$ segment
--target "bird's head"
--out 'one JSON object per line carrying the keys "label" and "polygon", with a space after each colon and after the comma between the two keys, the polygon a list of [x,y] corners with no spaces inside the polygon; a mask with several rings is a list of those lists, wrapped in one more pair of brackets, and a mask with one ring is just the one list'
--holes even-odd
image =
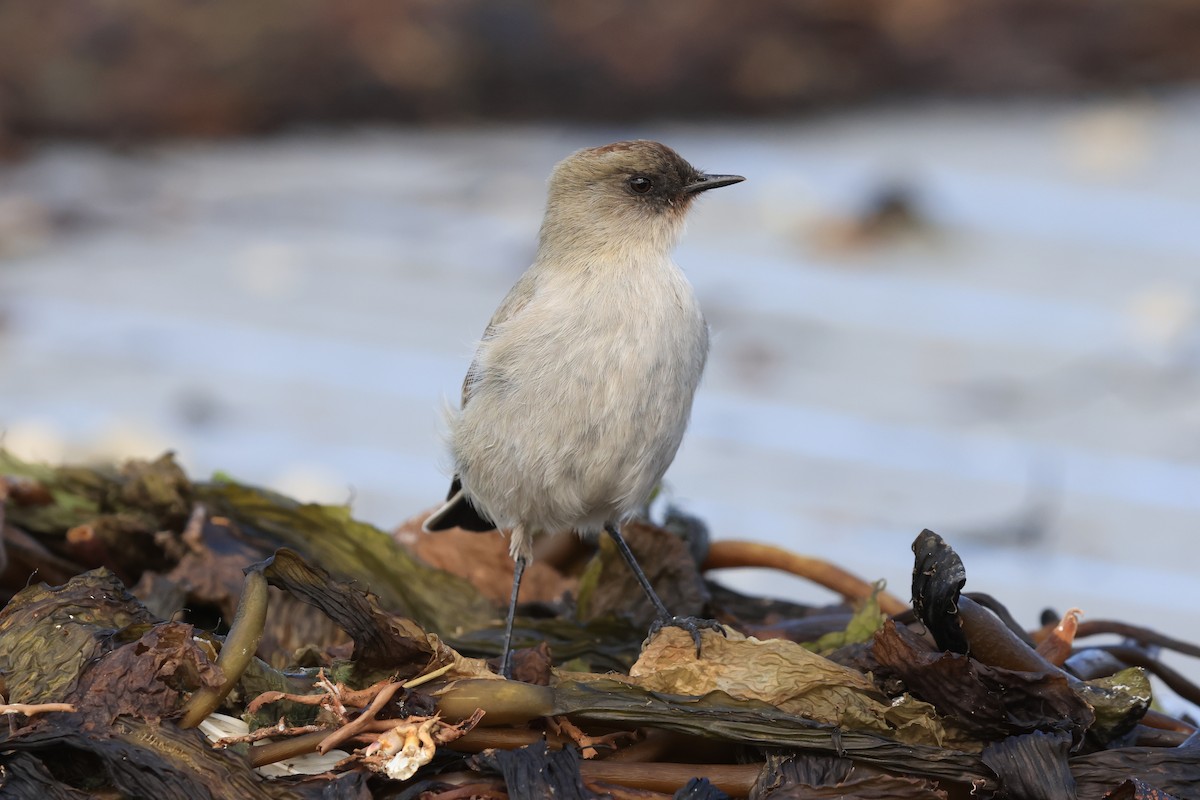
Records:
{"label": "bird's head", "polygon": [[550,179],[546,215],[541,234],[542,247],[603,249],[652,248],[666,252],[674,246],[682,230],[686,212],[699,193],[745,180],[741,176],[704,174],[668,147],[655,141],[634,140],[581,150],[567,157],[556,166]]}

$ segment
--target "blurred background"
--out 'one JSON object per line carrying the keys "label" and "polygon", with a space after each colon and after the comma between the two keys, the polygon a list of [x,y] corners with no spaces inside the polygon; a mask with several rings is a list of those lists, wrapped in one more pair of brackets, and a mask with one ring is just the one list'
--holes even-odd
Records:
{"label": "blurred background", "polygon": [[[0,443],[25,458],[64,461],[151,456],[170,448],[197,479],[217,470],[309,500],[351,504],[357,516],[388,529],[439,501],[449,468],[439,436],[441,406],[455,400],[477,335],[532,256],[549,169],[571,150],[631,137],[661,138],[703,169],[746,175],[747,183],[704,197],[677,254],[710,317],[715,343],[688,437],[666,480],[669,500],[708,523],[715,537],[760,539],[832,560],[907,596],[913,537],[925,526],[940,532],[964,555],[969,589],[994,593],[1031,627],[1045,607],[1148,625],[1187,640],[1200,638],[1200,118],[1200,4],[1191,0],[855,0],[560,3],[408,0],[205,0],[0,4]],[[735,587],[811,601],[829,596],[780,575],[728,574]],[[1196,662],[1171,661],[1196,679]]]}

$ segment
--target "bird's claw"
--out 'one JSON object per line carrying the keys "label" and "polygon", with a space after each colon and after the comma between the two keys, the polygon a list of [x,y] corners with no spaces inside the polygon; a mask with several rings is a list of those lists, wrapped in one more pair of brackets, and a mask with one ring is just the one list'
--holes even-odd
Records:
{"label": "bird's claw", "polygon": [[651,638],[665,627],[677,627],[689,633],[695,645],[697,660],[701,655],[701,630],[713,630],[725,637],[726,633],[723,626],[715,620],[693,617],[685,617],[673,616],[657,618],[652,624],[649,630],[649,637]]}

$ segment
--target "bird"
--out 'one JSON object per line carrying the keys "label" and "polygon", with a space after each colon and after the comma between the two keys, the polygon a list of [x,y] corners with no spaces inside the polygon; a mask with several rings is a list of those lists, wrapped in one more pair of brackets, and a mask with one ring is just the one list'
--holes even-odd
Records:
{"label": "bird", "polygon": [[658,614],[651,633],[668,624],[689,630],[700,652],[699,627],[722,628],[714,621],[672,616],[652,587],[621,533],[621,527],[641,510],[673,460],[684,434],[709,349],[709,329],[688,279],[670,256],[683,231],[687,212],[700,193],[744,181],[740,175],[702,173],[664,143],[634,139],[580,150],[557,163],[549,179],[546,206],[533,263],[504,298],[486,327],[464,381],[460,408],[447,410],[447,439],[455,470],[447,500],[422,525],[427,533],[456,527],[481,532],[499,529],[510,533],[509,548],[515,563],[500,673],[511,678],[513,624],[521,579],[537,536],[572,530],[582,536],[609,534]]}

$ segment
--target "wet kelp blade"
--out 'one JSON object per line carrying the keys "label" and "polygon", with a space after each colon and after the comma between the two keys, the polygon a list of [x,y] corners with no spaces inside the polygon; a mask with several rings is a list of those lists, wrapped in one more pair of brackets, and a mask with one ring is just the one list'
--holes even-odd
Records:
{"label": "wet kelp blade", "polygon": [[96,795],[77,789],[55,776],[40,759],[29,753],[14,751],[0,754],[0,766],[5,776],[3,786],[5,797],[14,800],[92,800]]}
{"label": "wet kelp blade", "polygon": [[[333,779],[320,779],[305,783],[270,782],[256,774],[242,755],[229,751],[215,750],[199,731],[185,731],[171,725],[156,725],[122,716],[104,736],[54,723],[2,742],[1,765],[15,753],[37,758],[46,767],[39,774],[53,773],[69,799],[72,783],[89,793],[108,789],[121,797],[176,798],[180,800],[215,800],[232,797],[256,800],[320,798],[330,796],[365,799],[365,777],[352,771]],[[73,765],[84,769],[72,772]],[[3,788],[12,791],[11,782]]]}
{"label": "wet kelp blade", "polygon": [[932,704],[942,716],[956,720],[968,733],[985,740],[1052,727],[1068,729],[1078,740],[1094,721],[1094,712],[1072,688],[1065,676],[1055,673],[1029,673],[988,666],[963,654],[931,651],[919,637],[893,622],[888,622],[875,637],[873,650],[875,658],[887,672],[900,678],[909,691]]}
{"label": "wet kelp blade", "polygon": [[[636,628],[628,620],[611,616],[582,623],[562,616],[539,618],[517,616],[514,625],[513,641],[515,648],[535,647],[544,642],[548,645],[556,663],[566,665],[573,671],[603,672],[610,671],[627,671],[638,657],[646,630]],[[499,657],[503,650],[504,629],[502,623],[461,634],[446,634],[445,640],[460,651],[487,657]]]}
{"label": "wet kelp blade", "polygon": [[925,528],[918,536],[912,546],[915,558],[912,585],[913,607],[919,618],[931,633],[939,648],[945,651],[964,654],[968,652],[968,645],[957,618],[958,599],[966,580],[965,568],[960,558],[937,534]]}
{"label": "wet kelp blade", "polygon": [[425,630],[443,631],[466,630],[482,627],[495,618],[496,611],[469,582],[423,564],[376,527],[354,520],[345,507],[302,504],[276,493],[223,481],[195,486],[197,497],[217,512],[233,519],[245,535],[259,539],[268,554],[283,546],[305,554],[306,558],[342,580],[353,578],[376,594],[382,607],[411,618]]}
{"label": "wet kelp blade", "polygon": [[1110,749],[1071,758],[1071,769],[1077,783],[1078,796],[1083,799],[1102,798],[1110,790],[1131,778],[1140,781],[1143,785],[1182,799],[1196,797],[1200,781],[1200,747],[1173,747],[1167,748],[1126,747]]}
{"label": "wet kelp blade", "polygon": [[565,800],[600,800],[600,796],[585,787],[580,770],[579,751],[571,747],[550,751],[545,742],[535,744],[513,750],[490,750],[472,757],[468,763],[477,771],[498,773],[502,775],[510,797],[541,797]]}
{"label": "wet kelp blade", "polygon": [[10,703],[72,703],[77,711],[64,718],[83,728],[104,731],[117,717],[125,715],[155,721],[175,714],[185,693],[220,683],[220,677],[199,642],[192,626],[185,623],[153,623],[151,617],[110,572],[101,568],[84,574],[59,587],[32,586],[17,595],[0,614],[0,668],[5,676]]}
{"label": "wet kelp blade", "polygon": [[1072,743],[1070,734],[1064,731],[1045,733],[1040,731],[1016,736],[1011,736],[988,745],[982,753],[983,762],[999,777],[1003,792],[1009,796],[1032,800],[1073,800],[1077,797],[1075,780],[1069,769],[1068,756]]}
{"label": "wet kelp blade", "polygon": [[140,637],[122,644],[94,659],[85,666],[77,686],[63,698],[76,706],[82,728],[105,734],[114,721],[121,717],[130,717],[155,723],[178,716],[190,692],[193,697],[218,690],[231,676],[216,667],[210,657],[211,651],[200,645],[196,630],[188,623],[166,622],[143,627]]}
{"label": "wet kelp blade", "polygon": [[442,631],[470,630],[486,626],[498,613],[469,582],[421,563],[383,531],[352,519],[347,508],[300,503],[272,492],[225,481],[192,484],[169,453],[153,461],[132,460],[119,467],[50,467],[22,462],[0,448],[0,474],[37,483],[38,496],[26,502],[7,503],[6,523],[50,545],[48,569],[60,574],[65,563],[50,550],[71,550],[68,531],[87,532],[87,552],[79,553],[85,563],[104,563],[126,581],[134,581],[146,571],[168,572],[178,560],[157,539],[165,532],[180,535],[198,503],[234,523],[239,544],[258,551],[249,561],[263,559],[281,547],[292,547],[342,579],[357,579],[377,594],[383,607],[409,617],[426,629]]}
{"label": "wet kelp blade", "polygon": [[965,567],[953,548],[934,532],[925,529],[912,545],[916,556],[913,581],[914,608],[946,653],[934,655],[919,639],[890,622],[875,639],[874,654],[879,663],[901,678],[915,694],[933,703],[943,715],[963,721],[969,731],[984,739],[1037,730],[1069,730],[1076,745],[1084,734],[1101,746],[1131,730],[1148,710],[1152,699],[1149,681],[1141,669],[1130,669],[1085,683],[1049,661],[1003,622],[1004,612],[999,616],[961,593],[966,580]]}
{"label": "wet kelp blade", "polygon": [[853,771],[854,763],[850,759],[835,755],[820,753],[797,753],[777,752],[768,755],[756,786],[758,792],[763,795],[786,785],[800,785],[813,786],[836,785],[846,780]]}
{"label": "wet kelp blade", "polygon": [[260,569],[270,585],[283,590],[322,612],[347,633],[355,643],[352,658],[357,670],[365,672],[382,669],[404,677],[411,677],[429,665],[435,655],[424,630],[411,620],[391,614],[381,608],[378,598],[369,592],[333,578],[328,571],[314,565],[290,549],[283,548],[254,568]]}
{"label": "wet kelp blade", "polygon": [[154,619],[109,570],[101,568],[75,577],[62,586],[52,587],[42,584],[31,586],[18,593],[0,612],[0,673],[5,676],[7,701],[21,703],[60,702],[71,692],[86,665],[108,649],[108,640],[115,631],[137,624],[150,624]]}
{"label": "wet kelp blade", "polygon": [[[681,538],[657,526],[634,522],[623,526],[622,533],[638,562],[668,608],[680,616],[698,616],[703,614],[709,598],[707,588],[687,545]],[[611,617],[628,618],[634,627],[644,631],[656,617],[656,611],[645,596],[631,571],[625,563],[610,536],[602,536],[596,556],[592,559],[580,579],[576,605],[576,614],[580,620],[587,621]]]}
{"label": "wet kelp blade", "polygon": [[1112,675],[1085,682],[1074,684],[1075,691],[1095,712],[1095,720],[1088,732],[1089,739],[1097,745],[1105,745],[1123,736],[1134,728],[1146,715],[1153,699],[1150,681],[1145,671],[1137,667],[1130,667]]}
{"label": "wet kelp blade", "polygon": [[[229,756],[214,759],[206,740],[158,721],[176,714],[187,691],[219,683],[220,678],[196,642],[192,626],[182,623],[151,624],[148,614],[107,569],[82,574],[60,587],[31,586],[12,600],[0,617],[0,660],[9,682],[10,699],[28,702],[71,702],[77,711],[34,717],[21,728],[0,727],[0,750],[39,758],[48,770],[36,770],[26,759],[24,774],[36,784],[48,773],[74,778],[80,787],[114,787],[124,796],[219,797],[229,786],[249,797],[268,797],[257,789],[259,781],[240,758]],[[91,766],[72,772],[77,763]],[[154,775],[143,774],[143,768],[156,770]],[[119,633],[134,632],[132,641]]]}
{"label": "wet kelp blade", "polygon": [[754,798],[769,798],[773,800],[795,800],[855,798],[866,800],[946,800],[947,793],[936,788],[934,782],[928,779],[885,774],[856,769],[853,760],[832,755],[800,752],[769,755],[750,796]]}
{"label": "wet kelp blade", "polygon": [[156,622],[109,571],[101,569],[80,575],[61,587],[31,586],[14,598],[0,615],[0,660],[10,691],[9,699],[33,703],[70,703],[76,710],[31,717],[22,727],[0,726],[0,764],[19,758],[19,766],[6,773],[5,796],[72,797],[72,791],[113,791],[124,797],[218,798],[223,797],[304,797],[308,793],[265,784],[240,755],[214,751],[200,733],[183,730],[171,722],[189,695],[222,685],[225,676],[213,666],[212,652],[189,623]]}
{"label": "wet kelp blade", "polygon": [[731,743],[794,748],[836,754],[898,772],[956,781],[982,780],[985,787],[990,773],[976,755],[944,748],[901,743],[878,736],[821,725],[762,703],[735,700],[721,691],[699,697],[666,695],[652,692],[614,680],[603,679],[592,681],[566,681],[555,689],[555,711],[578,719],[627,727],[654,727],[704,738],[724,740]]}

